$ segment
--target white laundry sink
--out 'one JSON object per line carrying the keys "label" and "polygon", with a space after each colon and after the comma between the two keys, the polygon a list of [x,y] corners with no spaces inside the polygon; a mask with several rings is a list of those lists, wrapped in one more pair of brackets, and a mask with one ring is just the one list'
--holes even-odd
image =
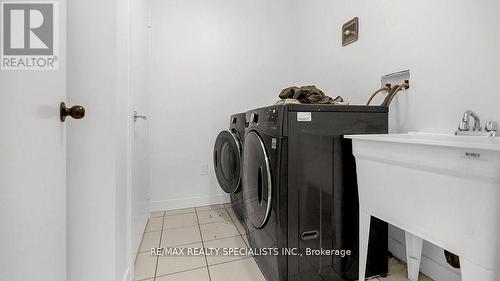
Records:
{"label": "white laundry sink", "polygon": [[407,134],[365,135],[345,136],[353,141],[353,152],[356,157],[360,206],[360,273],[365,271],[367,243],[370,217],[374,216],[390,223],[406,231],[409,280],[417,280],[422,244],[422,240],[426,240],[460,256],[462,281],[500,281],[500,138],[411,133]]}

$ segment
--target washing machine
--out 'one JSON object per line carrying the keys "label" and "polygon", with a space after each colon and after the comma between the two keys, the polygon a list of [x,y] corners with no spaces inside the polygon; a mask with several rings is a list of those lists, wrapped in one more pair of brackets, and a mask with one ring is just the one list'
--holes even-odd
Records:
{"label": "washing machine", "polygon": [[[289,104],[262,108],[249,111],[246,115],[247,123],[243,153],[243,166],[242,189],[245,209],[248,240],[253,249],[278,249],[273,251],[260,251],[256,253],[255,260],[268,281],[319,281],[358,280],[358,251],[359,209],[355,161],[350,140],[342,138],[346,134],[388,133],[388,107]],[[376,219],[372,221],[367,272],[367,276],[384,275],[388,270],[388,243],[387,224]],[[322,253],[321,250],[333,250],[329,253]]]}
{"label": "washing machine", "polygon": [[231,204],[239,220],[243,222],[244,216],[244,211],[243,200],[241,190],[242,164],[242,154],[244,142],[245,128],[245,113],[231,115],[230,120],[229,129],[220,132],[216,139],[213,156],[213,160],[216,177],[220,186],[226,193],[230,194]]}

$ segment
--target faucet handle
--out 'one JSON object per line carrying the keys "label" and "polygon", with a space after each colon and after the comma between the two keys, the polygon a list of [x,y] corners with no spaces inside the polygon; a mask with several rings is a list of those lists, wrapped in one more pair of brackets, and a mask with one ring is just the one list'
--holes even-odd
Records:
{"label": "faucet handle", "polygon": [[489,132],[496,132],[498,129],[498,125],[497,123],[492,121],[488,121],[485,126],[485,130]]}
{"label": "faucet handle", "polygon": [[468,121],[464,121],[462,120],[459,124],[458,128],[460,132],[461,131],[469,131],[470,127],[470,122]]}

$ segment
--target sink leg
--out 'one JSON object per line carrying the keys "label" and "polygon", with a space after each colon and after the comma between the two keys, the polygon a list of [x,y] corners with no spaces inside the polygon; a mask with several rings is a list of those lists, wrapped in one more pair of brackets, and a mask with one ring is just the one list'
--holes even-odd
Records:
{"label": "sink leg", "polygon": [[365,280],[366,268],[368,249],[369,240],[370,226],[371,215],[361,212],[360,211],[359,232],[359,276],[358,280]]}
{"label": "sink leg", "polygon": [[468,261],[468,260],[461,258],[460,261],[461,273],[462,277],[462,281],[474,281],[478,280],[485,281],[493,281],[498,280],[498,273],[493,270],[488,270]]}
{"label": "sink leg", "polygon": [[408,232],[405,232],[406,242],[407,261],[408,275],[408,279],[412,281],[418,281],[419,272],[421,257],[423,243],[423,239]]}

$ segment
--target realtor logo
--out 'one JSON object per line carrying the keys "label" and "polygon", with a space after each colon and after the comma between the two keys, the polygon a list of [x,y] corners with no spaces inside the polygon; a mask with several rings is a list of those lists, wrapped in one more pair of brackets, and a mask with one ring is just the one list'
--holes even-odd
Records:
{"label": "realtor logo", "polygon": [[57,3],[51,2],[41,2],[3,1],[1,4],[0,16],[1,14],[1,41],[0,68],[3,70],[58,70],[58,14]]}

